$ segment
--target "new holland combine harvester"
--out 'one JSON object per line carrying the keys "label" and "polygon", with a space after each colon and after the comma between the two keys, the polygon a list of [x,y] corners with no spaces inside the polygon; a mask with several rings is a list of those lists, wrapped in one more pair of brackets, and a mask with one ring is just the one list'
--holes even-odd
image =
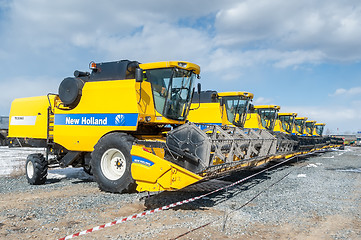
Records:
{"label": "new holland combine harvester", "polygon": [[[340,143],[326,143],[304,147],[297,137],[303,134],[301,130],[291,138],[294,131],[294,119],[290,120],[278,112],[279,106],[255,106],[253,111],[248,111],[253,94],[245,92],[218,93],[214,91],[201,92],[199,84],[195,94],[193,86],[195,78],[200,75],[200,67],[193,63],[172,61],[140,64],[134,61],[123,60],[114,62],[90,63],[91,72],[74,71],[74,77],[65,78],[60,84],[58,94],[49,94],[45,96],[17,99],[13,101],[10,114],[9,138],[26,138],[32,146],[47,148],[46,155],[38,154],[29,155],[26,162],[26,173],[29,184],[45,184],[48,167],[83,167],[87,172],[91,171],[101,190],[112,192],[141,191],[159,191],[180,189],[196,182],[225,174],[247,167],[256,166],[275,159],[281,159],[298,156],[324,148],[338,147]],[[323,129],[316,124],[316,132],[321,135]],[[312,130],[306,134],[313,135],[313,125]]]}

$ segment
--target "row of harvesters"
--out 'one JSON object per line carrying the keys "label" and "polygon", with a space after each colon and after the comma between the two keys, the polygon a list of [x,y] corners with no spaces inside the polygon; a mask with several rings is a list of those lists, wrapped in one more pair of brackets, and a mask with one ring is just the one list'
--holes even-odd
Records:
{"label": "row of harvesters", "polygon": [[26,173],[29,184],[45,184],[48,167],[83,167],[85,171],[91,172],[102,190],[112,192],[173,190],[183,188],[193,183],[243,169],[260,165],[276,159],[285,159],[342,146],[342,140],[322,136],[324,124],[317,124],[304,118],[296,117],[297,113],[278,113],[280,107],[271,105],[263,106],[254,106],[250,104],[253,94],[245,92],[230,92],[202,91],[199,83],[196,92],[193,85],[200,72],[200,67],[194,63],[173,61],[142,64],[134,61],[123,60],[114,62],[90,63],[91,72],[74,71],[74,77],[65,78],[61,83],[57,94],[49,94],[45,96],[17,99],[13,101],[10,114],[9,138],[26,138],[31,146],[47,148],[46,154],[30,154],[26,162]]}

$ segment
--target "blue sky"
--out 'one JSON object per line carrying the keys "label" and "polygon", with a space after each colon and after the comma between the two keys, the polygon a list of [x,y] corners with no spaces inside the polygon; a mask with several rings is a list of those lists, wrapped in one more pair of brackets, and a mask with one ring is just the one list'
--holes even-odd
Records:
{"label": "blue sky", "polygon": [[305,116],[317,121],[326,123],[326,129],[333,133],[350,133],[361,130],[361,5],[360,1],[319,1],[273,0],[241,1],[229,0],[223,1],[209,0],[193,1],[141,0],[128,2],[112,0],[105,1],[83,0],[72,1],[20,0],[0,0],[0,115],[9,115],[11,101],[15,98],[43,95],[49,92],[56,93],[60,83],[65,77],[72,76],[74,70],[87,70],[90,61],[107,61],[127,59],[143,62],[182,60],[193,62],[201,66],[201,77],[202,88],[220,91],[248,91],[255,94],[254,104],[275,104],[281,106],[281,112],[298,112],[300,116]]}

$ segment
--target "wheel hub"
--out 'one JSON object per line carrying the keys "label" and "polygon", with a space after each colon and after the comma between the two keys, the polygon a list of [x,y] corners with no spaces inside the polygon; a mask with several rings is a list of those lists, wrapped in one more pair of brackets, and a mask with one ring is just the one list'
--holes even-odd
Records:
{"label": "wheel hub", "polygon": [[116,162],[116,166],[118,169],[122,167],[123,165],[123,163],[119,160],[121,159],[117,159]]}

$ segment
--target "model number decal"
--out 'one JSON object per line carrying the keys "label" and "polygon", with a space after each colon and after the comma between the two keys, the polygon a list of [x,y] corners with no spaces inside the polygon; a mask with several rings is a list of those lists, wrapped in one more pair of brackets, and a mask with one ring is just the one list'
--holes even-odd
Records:
{"label": "model number decal", "polygon": [[12,116],[10,121],[10,125],[35,125],[37,116]]}
{"label": "model number decal", "polygon": [[136,126],[138,121],[138,114],[134,113],[120,113],[118,114],[55,114],[55,125],[74,125],[95,126]]}

